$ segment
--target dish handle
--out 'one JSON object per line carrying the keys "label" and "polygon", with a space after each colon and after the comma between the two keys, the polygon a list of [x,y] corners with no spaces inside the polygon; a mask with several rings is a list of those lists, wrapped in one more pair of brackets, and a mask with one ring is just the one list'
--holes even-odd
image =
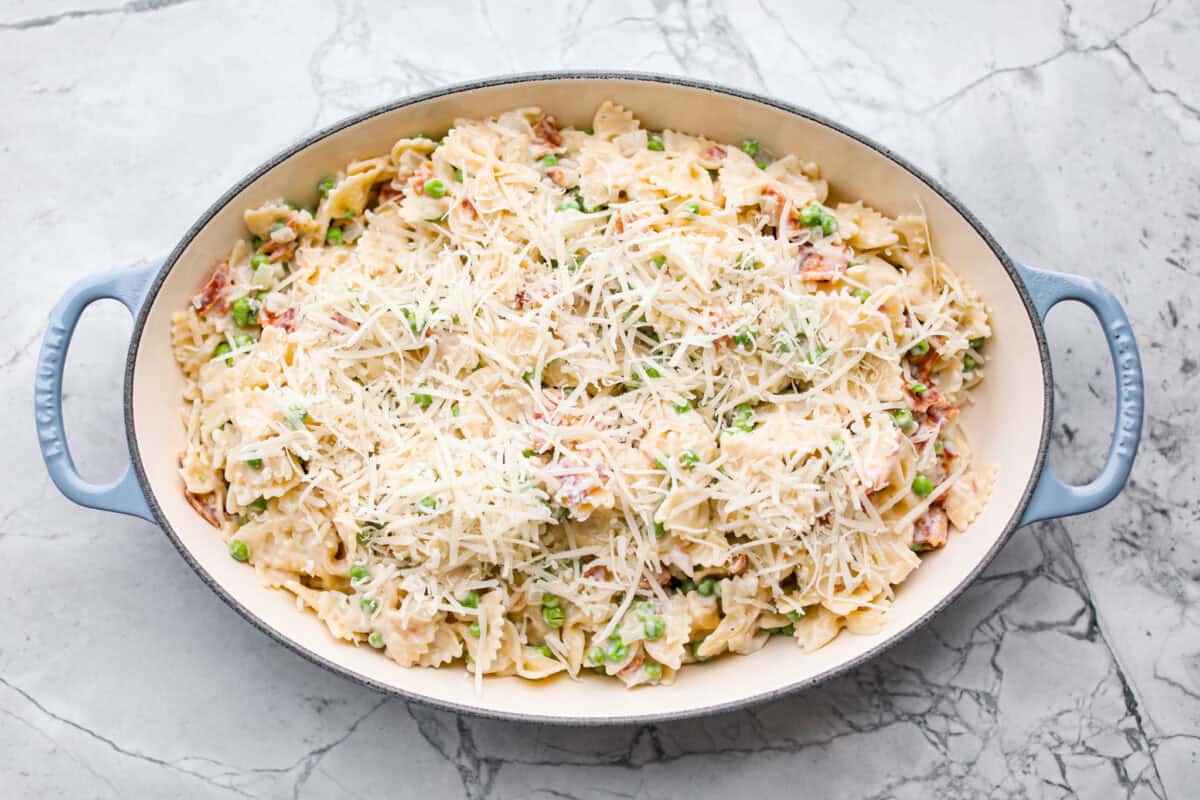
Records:
{"label": "dish handle", "polygon": [[1017,267],[1030,294],[1039,317],[1044,320],[1049,310],[1059,303],[1068,300],[1078,301],[1089,307],[1099,320],[1114,364],[1117,403],[1115,428],[1103,468],[1095,479],[1082,486],[1067,484],[1058,478],[1049,464],[1045,465],[1020,524],[1025,525],[1042,520],[1090,512],[1107,504],[1119,493],[1128,480],[1140,438],[1144,406],[1143,374],[1139,354],[1128,317],[1116,297],[1097,282],[1082,277],[1037,269],[1018,263]]}
{"label": "dish handle", "polygon": [[84,480],[76,468],[70,453],[64,429],[62,411],[62,381],[67,350],[81,314],[92,303],[101,299],[116,299],[136,316],[151,281],[163,263],[159,261],[142,267],[84,278],[68,289],[51,313],[38,358],[35,385],[35,421],[40,448],[51,479],[67,498],[82,506],[127,514],[154,522],[154,517],[139,485],[130,462],[116,481],[106,484],[94,484]]}

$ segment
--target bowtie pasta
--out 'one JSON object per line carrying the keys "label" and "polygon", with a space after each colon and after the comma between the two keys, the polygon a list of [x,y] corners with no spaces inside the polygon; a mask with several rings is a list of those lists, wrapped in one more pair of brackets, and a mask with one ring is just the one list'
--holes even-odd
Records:
{"label": "bowtie pasta", "polygon": [[808,652],[846,630],[879,631],[897,585],[935,548],[975,519],[992,489],[993,470],[975,465],[955,417],[985,369],[989,316],[978,295],[932,252],[928,226],[915,213],[890,218],[860,202],[831,202],[817,166],[791,154],[771,160],[752,138],[734,147],[670,130],[649,131],[617,104],[604,103],[587,129],[558,128],[554,117],[532,107],[456,124],[440,141],[418,134],[397,141],[390,153],[352,163],[320,184],[313,208],[277,200],[244,213],[247,232],[173,321],[173,350],[186,378],[183,413],[188,443],[179,463],[187,497],[266,586],[292,591],[341,640],[375,648],[403,666],[463,664],[472,675],[516,675],[530,679],[591,670],[634,685],[669,683],[684,664],[757,651],[773,636],[790,637]]}

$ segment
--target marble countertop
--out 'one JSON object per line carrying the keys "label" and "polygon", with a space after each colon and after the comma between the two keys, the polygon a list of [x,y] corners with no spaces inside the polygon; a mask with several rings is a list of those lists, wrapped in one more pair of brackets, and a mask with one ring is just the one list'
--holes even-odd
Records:
{"label": "marble countertop", "polygon": [[[362,796],[520,798],[755,796],[854,797],[1195,797],[1200,779],[1200,490],[1197,482],[1200,286],[1200,4],[1193,0],[1016,0],[1010,3],[794,3],[562,2],[553,4],[338,2],[247,3],[230,0],[5,0],[0,3],[0,173],[11,190],[0,195],[7,245],[0,267],[0,366],[0,620],[0,795],[27,797],[291,797]],[[1148,410],[1142,450],[1127,492],[1102,512],[1020,530],[977,584],[931,625],[885,655],[821,689],[749,710],[686,723],[580,730],[483,721],[386,698],[313,666],[247,625],[201,583],[154,525],[74,507],[49,484],[31,424],[33,365],[48,309],[74,279],[164,254],[212,199],[250,168],[299,137],[352,112],[445,83],[518,71],[606,67],[689,75],[770,94],[832,116],[904,154],[948,185],[1019,259],[1100,279],[1120,297],[1134,321],[1146,366]],[[1080,308],[1065,308],[1049,320],[1056,381],[1055,467],[1066,477],[1086,480],[1101,462],[1113,409],[1112,373],[1095,323]],[[76,458],[92,479],[116,474],[124,458],[119,381],[130,322],[111,302],[90,310],[70,353],[65,406]]]}

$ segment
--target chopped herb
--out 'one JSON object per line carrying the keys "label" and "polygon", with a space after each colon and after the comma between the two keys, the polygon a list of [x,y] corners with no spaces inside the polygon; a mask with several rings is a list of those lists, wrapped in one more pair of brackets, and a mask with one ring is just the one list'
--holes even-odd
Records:
{"label": "chopped herb", "polygon": [[748,138],[743,140],[740,146],[741,151],[753,159],[757,157],[759,149],[759,144],[757,140],[752,138]]}
{"label": "chopped herb", "polygon": [[731,418],[731,425],[736,428],[745,432],[749,432],[753,430],[755,426],[755,413],[753,407],[747,403],[742,403],[735,407],[734,412]]}
{"label": "chopped herb", "polygon": [[665,145],[662,136],[659,134],[650,134],[648,137],[648,142],[647,146],[649,150],[656,151],[665,151]]}

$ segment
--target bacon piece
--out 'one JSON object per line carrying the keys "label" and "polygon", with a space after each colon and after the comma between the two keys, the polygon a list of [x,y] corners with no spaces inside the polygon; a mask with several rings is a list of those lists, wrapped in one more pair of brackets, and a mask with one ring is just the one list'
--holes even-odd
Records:
{"label": "bacon piece", "polygon": [[640,588],[649,590],[651,586],[650,580],[652,579],[661,586],[666,587],[670,582],[671,578],[670,571],[663,569],[648,576],[643,576],[639,583]]}
{"label": "bacon piece", "polygon": [[645,654],[639,650],[626,666],[621,669],[618,674],[631,678],[636,675],[643,665],[645,660]]}
{"label": "bacon piece", "polygon": [[514,300],[514,304],[517,310],[523,310],[529,301],[529,296],[525,289],[521,289],[516,292]]}
{"label": "bacon piece", "polygon": [[193,296],[191,302],[194,309],[200,314],[204,314],[216,307],[219,313],[226,313],[228,306],[226,291],[228,284],[228,274],[229,268],[228,261],[220,261],[214,269],[208,280],[198,293]]}
{"label": "bacon piece", "polygon": [[397,186],[394,181],[389,181],[380,187],[378,194],[378,202],[382,204],[398,198],[403,198],[405,194],[403,186]]}
{"label": "bacon piece", "polygon": [[547,175],[555,184],[561,188],[569,188],[569,181],[565,170],[561,167],[555,167],[547,170]]}
{"label": "bacon piece", "polygon": [[606,565],[597,563],[590,566],[583,571],[583,576],[592,580],[605,581],[609,580],[609,575]]}
{"label": "bacon piece", "polygon": [[474,219],[479,219],[479,211],[469,198],[463,198],[460,204],[470,215]]}
{"label": "bacon piece", "polygon": [[734,557],[726,568],[731,575],[738,575],[743,571],[747,563],[747,556],[743,553]]}
{"label": "bacon piece", "polygon": [[622,215],[618,214],[615,217],[613,225],[614,227],[614,232],[619,235],[624,233],[625,229],[625,223]]}
{"label": "bacon piece", "polygon": [[214,527],[219,528],[221,527],[220,519],[216,509],[198,495],[192,492],[185,490],[184,494],[189,504],[210,524]]}
{"label": "bacon piece", "polygon": [[274,314],[268,311],[265,304],[259,309],[258,321],[259,325],[264,327],[269,326],[274,326],[279,327],[289,332],[295,330],[297,311],[296,307],[291,307],[279,314]]}
{"label": "bacon piece", "polygon": [[335,311],[331,316],[332,321],[341,326],[350,330],[359,330],[360,324],[339,311]]}
{"label": "bacon piece", "polygon": [[726,150],[722,147],[718,145],[711,145],[702,152],[699,161],[706,169],[716,169],[725,158],[727,154]]}
{"label": "bacon piece", "polygon": [[561,148],[563,141],[562,136],[558,128],[555,117],[552,115],[543,114],[534,125],[534,131],[539,140],[555,148]]}
{"label": "bacon piece", "polygon": [[434,172],[433,162],[425,160],[408,180],[409,187],[414,193],[423,194],[425,183],[429,180],[433,178]]}
{"label": "bacon piece", "polygon": [[801,277],[807,281],[825,281],[834,280],[846,272],[850,261],[844,251],[824,252],[818,252],[809,245],[805,245],[800,252],[800,267]]}
{"label": "bacon piece", "polygon": [[911,547],[914,551],[920,552],[942,547],[948,539],[948,519],[946,514],[940,507],[933,507],[915,522],[913,531]]}

